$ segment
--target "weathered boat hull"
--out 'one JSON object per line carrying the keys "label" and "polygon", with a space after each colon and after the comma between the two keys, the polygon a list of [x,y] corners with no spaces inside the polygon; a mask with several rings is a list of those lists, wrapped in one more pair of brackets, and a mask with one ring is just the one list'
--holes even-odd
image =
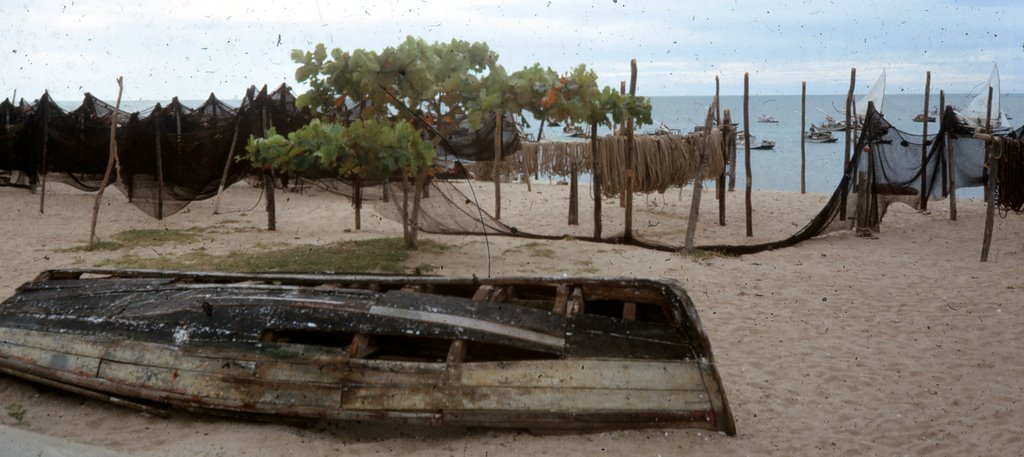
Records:
{"label": "weathered boat hull", "polygon": [[567,278],[504,278],[492,279],[354,275],[250,275],[98,270],[54,270],[22,286],[15,295],[0,305],[0,372],[80,389],[130,404],[163,405],[245,415],[329,419],[374,419],[500,427],[573,428],[688,425],[735,433],[735,428],[707,340],[692,304],[678,283],[615,279]]}

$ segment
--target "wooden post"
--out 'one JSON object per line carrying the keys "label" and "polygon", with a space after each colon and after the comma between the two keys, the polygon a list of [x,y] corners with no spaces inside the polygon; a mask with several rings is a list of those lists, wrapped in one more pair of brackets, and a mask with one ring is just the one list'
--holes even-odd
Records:
{"label": "wooden post", "polygon": [[[991,125],[991,115],[993,88],[989,85],[988,94],[985,128],[986,134],[991,135],[992,130]],[[985,153],[985,162],[987,165],[990,160],[991,148],[991,143],[986,140]],[[990,193],[990,179],[985,182],[984,194],[986,203],[989,201]],[[991,168],[988,172],[991,173]]]}
{"label": "wooden post", "polygon": [[926,71],[926,83],[924,95],[924,117],[922,138],[921,161],[921,180],[919,208],[923,211],[927,210],[927,206],[929,186],[927,184],[927,162],[928,142],[927,138],[928,134],[928,111],[930,92],[930,80],[931,78],[930,71]]}
{"label": "wooden post", "polygon": [[162,155],[161,134],[162,128],[160,115],[161,109],[154,109],[155,121],[155,152],[157,183],[157,216],[158,220],[162,220],[164,203],[163,199],[164,181]]}
{"label": "wooden post", "polygon": [[568,224],[571,225],[578,225],[578,170],[576,161],[576,157],[570,157],[570,188]]}
{"label": "wooden post", "polygon": [[857,192],[857,198],[855,216],[855,232],[857,237],[871,237],[872,234],[868,220],[868,214],[869,204],[867,171],[862,171],[858,173]]}
{"label": "wooden post", "polygon": [[699,219],[699,211],[704,175],[707,165],[707,156],[711,135],[711,131],[718,102],[716,98],[712,103],[708,110],[704,126],[703,137],[701,143],[697,173],[694,178],[693,185],[693,190],[685,241],[685,250],[688,255],[694,253],[694,240],[697,223]]}
{"label": "wooden post", "polygon": [[502,126],[503,122],[502,115],[502,111],[498,110],[495,114],[495,146],[494,144],[495,155],[493,167],[493,174],[495,189],[495,219],[500,220],[501,216],[501,198],[500,183],[501,179],[500,174],[501,152],[502,146]]}
{"label": "wooden post", "polygon": [[[950,220],[954,221],[957,220],[956,191],[956,167],[953,141],[955,137],[950,133],[946,133],[946,149],[948,166],[949,182],[949,194],[950,216]],[[945,113],[945,109],[944,107],[943,113]]]}
{"label": "wooden post", "polygon": [[[716,184],[715,188],[716,192],[716,199],[721,201],[724,196],[724,187],[725,167],[723,166],[722,173],[716,177]],[[725,133],[724,127],[721,122],[721,118],[717,107],[716,109],[714,120],[716,125],[718,125],[722,132]],[[719,76],[715,75],[715,100],[719,100],[720,92],[720,83]],[[720,224],[724,226],[724,216],[720,213]],[[723,163],[723,165],[727,163],[727,158]]]}
{"label": "wooden post", "polygon": [[752,226],[752,172],[750,160],[750,136],[749,105],[749,73],[744,73],[744,94],[743,103],[744,111],[743,115],[744,125],[745,166],[746,178],[745,208],[746,220],[746,237],[753,237]]}
{"label": "wooden post", "polygon": [[597,148],[598,136],[597,132],[598,126],[597,120],[591,123],[591,144],[592,170],[592,187],[594,202],[594,237],[597,241],[601,239],[602,225],[602,180],[601,163]]}
{"label": "wooden post", "polygon": [[[987,206],[985,224],[983,236],[983,244],[980,262],[987,262],[991,245],[994,220],[995,204],[996,206],[995,195],[996,187],[998,183],[997,179],[1000,159],[1003,152],[1003,139],[999,138],[997,144],[986,140],[986,149],[992,151],[989,155],[989,165],[988,188],[986,192],[987,200]],[[991,108],[991,97],[988,104]],[[990,125],[987,119],[987,123],[990,131]],[[990,88],[990,97],[991,95],[991,86]]]}
{"label": "wooden post", "polygon": [[[625,218],[624,241],[629,241],[633,240],[632,224],[633,196],[635,175],[634,164],[634,155],[635,151],[634,136],[634,121],[631,117],[627,119],[627,139],[625,163],[626,171],[626,203]],[[636,59],[631,59],[631,74],[629,92],[630,96],[635,96],[637,79],[637,63]]]}
{"label": "wooden post", "polygon": [[44,213],[46,185],[46,178],[48,165],[47,161],[48,151],[48,120],[50,116],[50,110],[48,107],[51,101],[51,100],[47,92],[46,95],[46,103],[42,105],[43,107],[43,136],[41,170],[40,169],[41,179],[41,185],[39,213]]}
{"label": "wooden post", "polygon": [[275,181],[272,170],[268,168],[264,170],[264,174],[263,178],[267,202],[266,201],[268,217],[268,231],[276,231],[276,213],[275,190]]}
{"label": "wooden post", "polygon": [[801,194],[806,194],[806,152],[805,148],[806,134],[806,81],[802,81],[801,113],[801,139],[800,143],[801,157]]}
{"label": "wooden post", "polygon": [[361,180],[355,178],[353,185],[353,192],[354,218],[355,231],[361,230],[361,218],[362,196],[362,187]]}
{"label": "wooden post", "polygon": [[717,181],[717,193],[719,197],[719,226],[726,226],[725,212],[726,214],[726,181],[725,164],[728,163],[728,159],[731,150],[735,148],[735,132],[732,127],[731,122],[731,114],[730,110],[726,109],[723,115],[723,122],[720,127],[723,135],[723,169]]}
{"label": "wooden post", "polygon": [[[944,197],[948,195],[948,181],[949,177],[947,160],[940,160],[941,166],[941,179],[939,179],[941,183],[941,193]],[[941,121],[942,123],[942,113],[944,113],[944,91],[940,89],[940,95],[939,107],[936,119],[939,127],[936,133],[937,135],[935,141],[939,141],[938,133],[943,131]],[[939,157],[941,157],[940,153]]]}
{"label": "wooden post", "polygon": [[[625,208],[626,204],[626,189],[624,185],[620,193],[620,208]],[[620,84],[620,95],[626,95],[626,81],[621,79]],[[621,129],[625,130],[625,124],[623,124]]]}
{"label": "wooden post", "polygon": [[221,196],[226,186],[231,163],[234,159],[234,151],[237,143],[242,115],[239,111],[230,148],[227,155],[221,179],[219,185],[215,205],[214,214],[219,214],[220,210]]}
{"label": "wooden post", "polygon": [[110,176],[113,170],[115,159],[117,145],[116,140],[117,116],[118,118],[123,86],[123,78],[119,76],[117,80],[118,88],[118,94],[111,122],[108,160],[103,179],[97,192],[93,208],[89,239],[89,247],[92,248],[95,242],[95,232],[100,204],[104,191],[110,181]]}
{"label": "wooden post", "polygon": [[[851,125],[858,121],[850,114],[854,108],[854,99],[853,94],[855,86],[856,74],[856,69],[851,67],[851,78],[846,101],[845,124],[845,141],[844,150],[843,171],[844,177],[848,177],[847,171],[851,153]],[[842,192],[839,213],[840,221],[846,221],[847,192]]]}

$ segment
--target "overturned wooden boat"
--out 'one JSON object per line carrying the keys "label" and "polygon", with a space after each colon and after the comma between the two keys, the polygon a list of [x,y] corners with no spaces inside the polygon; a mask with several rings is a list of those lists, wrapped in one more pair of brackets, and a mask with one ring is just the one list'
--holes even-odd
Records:
{"label": "overturned wooden boat", "polygon": [[681,284],[670,280],[568,277],[514,277],[498,278],[371,275],[203,273],[142,270],[64,269],[44,271],[0,305],[0,372],[124,404],[153,409],[169,406],[215,413],[288,418],[391,420],[495,427],[580,428],[694,425],[735,435],[735,426],[709,343],[695,309]]}

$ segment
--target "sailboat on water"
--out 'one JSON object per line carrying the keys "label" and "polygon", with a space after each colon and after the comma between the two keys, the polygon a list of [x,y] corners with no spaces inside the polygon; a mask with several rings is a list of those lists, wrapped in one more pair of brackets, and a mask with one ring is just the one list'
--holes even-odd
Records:
{"label": "sailboat on water", "polygon": [[1000,103],[1000,79],[997,65],[993,63],[993,68],[988,80],[981,88],[980,93],[970,100],[964,108],[956,112],[959,121],[968,126],[975,129],[984,129],[986,125],[986,118],[988,113],[989,95],[989,88],[992,88],[991,119],[991,125],[993,133],[1005,133],[1012,129],[1008,117],[1002,110]]}

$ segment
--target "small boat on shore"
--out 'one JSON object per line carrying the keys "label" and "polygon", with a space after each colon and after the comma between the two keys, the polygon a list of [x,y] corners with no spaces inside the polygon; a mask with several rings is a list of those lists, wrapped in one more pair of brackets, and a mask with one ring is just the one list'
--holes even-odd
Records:
{"label": "small boat on shore", "polygon": [[680,283],[670,280],[550,276],[497,278],[379,275],[202,273],[142,270],[67,269],[45,271],[0,304],[0,373],[158,414],[169,406],[187,410],[261,419],[368,420],[525,428],[583,428],[692,426],[735,434],[735,426],[708,340],[693,304]]}

